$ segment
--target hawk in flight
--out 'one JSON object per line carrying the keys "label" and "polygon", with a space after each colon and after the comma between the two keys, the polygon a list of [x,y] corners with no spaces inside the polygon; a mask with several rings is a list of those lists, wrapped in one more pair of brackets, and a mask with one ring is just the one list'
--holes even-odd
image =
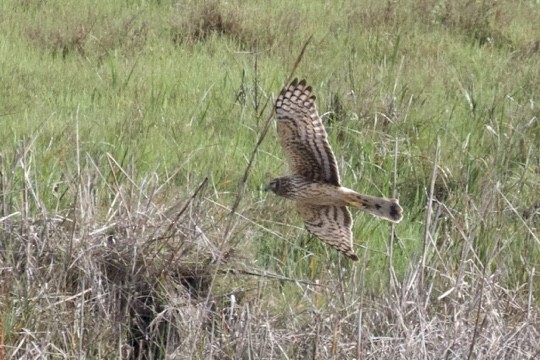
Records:
{"label": "hawk in flight", "polygon": [[317,110],[311,86],[306,86],[306,80],[299,81],[296,79],[282,90],[276,101],[277,129],[281,144],[287,156],[291,172],[290,175],[273,179],[265,188],[278,195],[295,201],[297,209],[308,230],[322,240],[356,262],[359,258],[353,250],[352,225],[352,218],[347,206],[356,208],[393,222],[398,223],[402,218],[402,209],[396,199],[389,199],[364,195],[342,186],[335,158],[327,139],[327,134]]}

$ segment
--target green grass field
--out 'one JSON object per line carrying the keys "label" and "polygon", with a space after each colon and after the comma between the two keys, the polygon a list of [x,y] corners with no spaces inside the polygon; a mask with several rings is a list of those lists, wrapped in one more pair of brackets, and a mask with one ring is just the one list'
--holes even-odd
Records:
{"label": "green grass field", "polygon": [[[533,359],[540,356],[540,186],[540,2],[531,0],[277,1],[144,1],[4,0],[0,8],[0,359],[162,359]],[[355,248],[361,260],[354,264],[306,232],[292,204],[262,190],[268,181],[288,171],[273,123],[258,147],[276,98],[309,36],[314,35],[293,75],[311,83],[346,187],[377,196],[399,197],[405,219],[397,226],[354,211]]]}

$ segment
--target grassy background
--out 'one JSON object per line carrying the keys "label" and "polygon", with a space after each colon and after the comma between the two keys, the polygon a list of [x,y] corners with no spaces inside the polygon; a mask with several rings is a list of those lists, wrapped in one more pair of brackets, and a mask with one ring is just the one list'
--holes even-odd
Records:
{"label": "grassy background", "polygon": [[[0,287],[1,337],[0,358],[31,358],[210,358],[535,358],[540,347],[538,266],[540,259],[540,132],[538,103],[540,91],[539,1],[484,1],[464,0],[295,2],[191,1],[71,1],[9,0],[0,2]],[[239,187],[274,101],[307,38],[314,35],[295,74],[313,84],[346,187],[374,195],[399,197],[406,216],[396,228],[363,214],[355,215],[354,231],[360,262],[352,264],[306,233],[291,204],[261,191],[266,181],[288,171],[273,127],[259,147],[244,187]]]}

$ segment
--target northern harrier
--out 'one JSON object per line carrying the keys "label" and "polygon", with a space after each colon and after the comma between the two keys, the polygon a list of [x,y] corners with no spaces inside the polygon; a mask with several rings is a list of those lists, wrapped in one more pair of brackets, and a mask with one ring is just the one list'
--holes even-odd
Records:
{"label": "northern harrier", "polygon": [[402,210],[397,200],[363,195],[340,185],[340,178],[333,152],[327,140],[327,134],[317,111],[311,86],[306,86],[305,79],[299,82],[296,78],[291,84],[283,89],[277,99],[275,106],[277,117],[277,128],[282,146],[288,158],[291,175],[274,179],[265,187],[277,195],[294,200],[307,229],[322,240],[353,260],[359,260],[353,249],[352,228],[352,217],[346,206],[357,208],[374,215],[396,223],[402,220]]}

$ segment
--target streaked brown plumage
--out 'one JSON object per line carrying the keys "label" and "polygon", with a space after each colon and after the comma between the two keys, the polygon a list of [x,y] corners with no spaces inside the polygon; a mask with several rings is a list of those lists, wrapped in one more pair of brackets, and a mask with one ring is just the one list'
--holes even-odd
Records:
{"label": "streaked brown plumage", "polygon": [[352,228],[352,218],[347,206],[356,208],[396,223],[402,220],[402,210],[397,200],[363,195],[340,185],[340,178],[335,158],[327,139],[327,134],[317,111],[311,86],[306,86],[305,80],[300,81],[296,79],[283,89],[277,99],[275,106],[277,117],[277,128],[281,144],[287,156],[292,175],[273,179],[266,188],[278,195],[295,201],[300,215],[309,231],[353,260],[359,260],[353,249]]}

